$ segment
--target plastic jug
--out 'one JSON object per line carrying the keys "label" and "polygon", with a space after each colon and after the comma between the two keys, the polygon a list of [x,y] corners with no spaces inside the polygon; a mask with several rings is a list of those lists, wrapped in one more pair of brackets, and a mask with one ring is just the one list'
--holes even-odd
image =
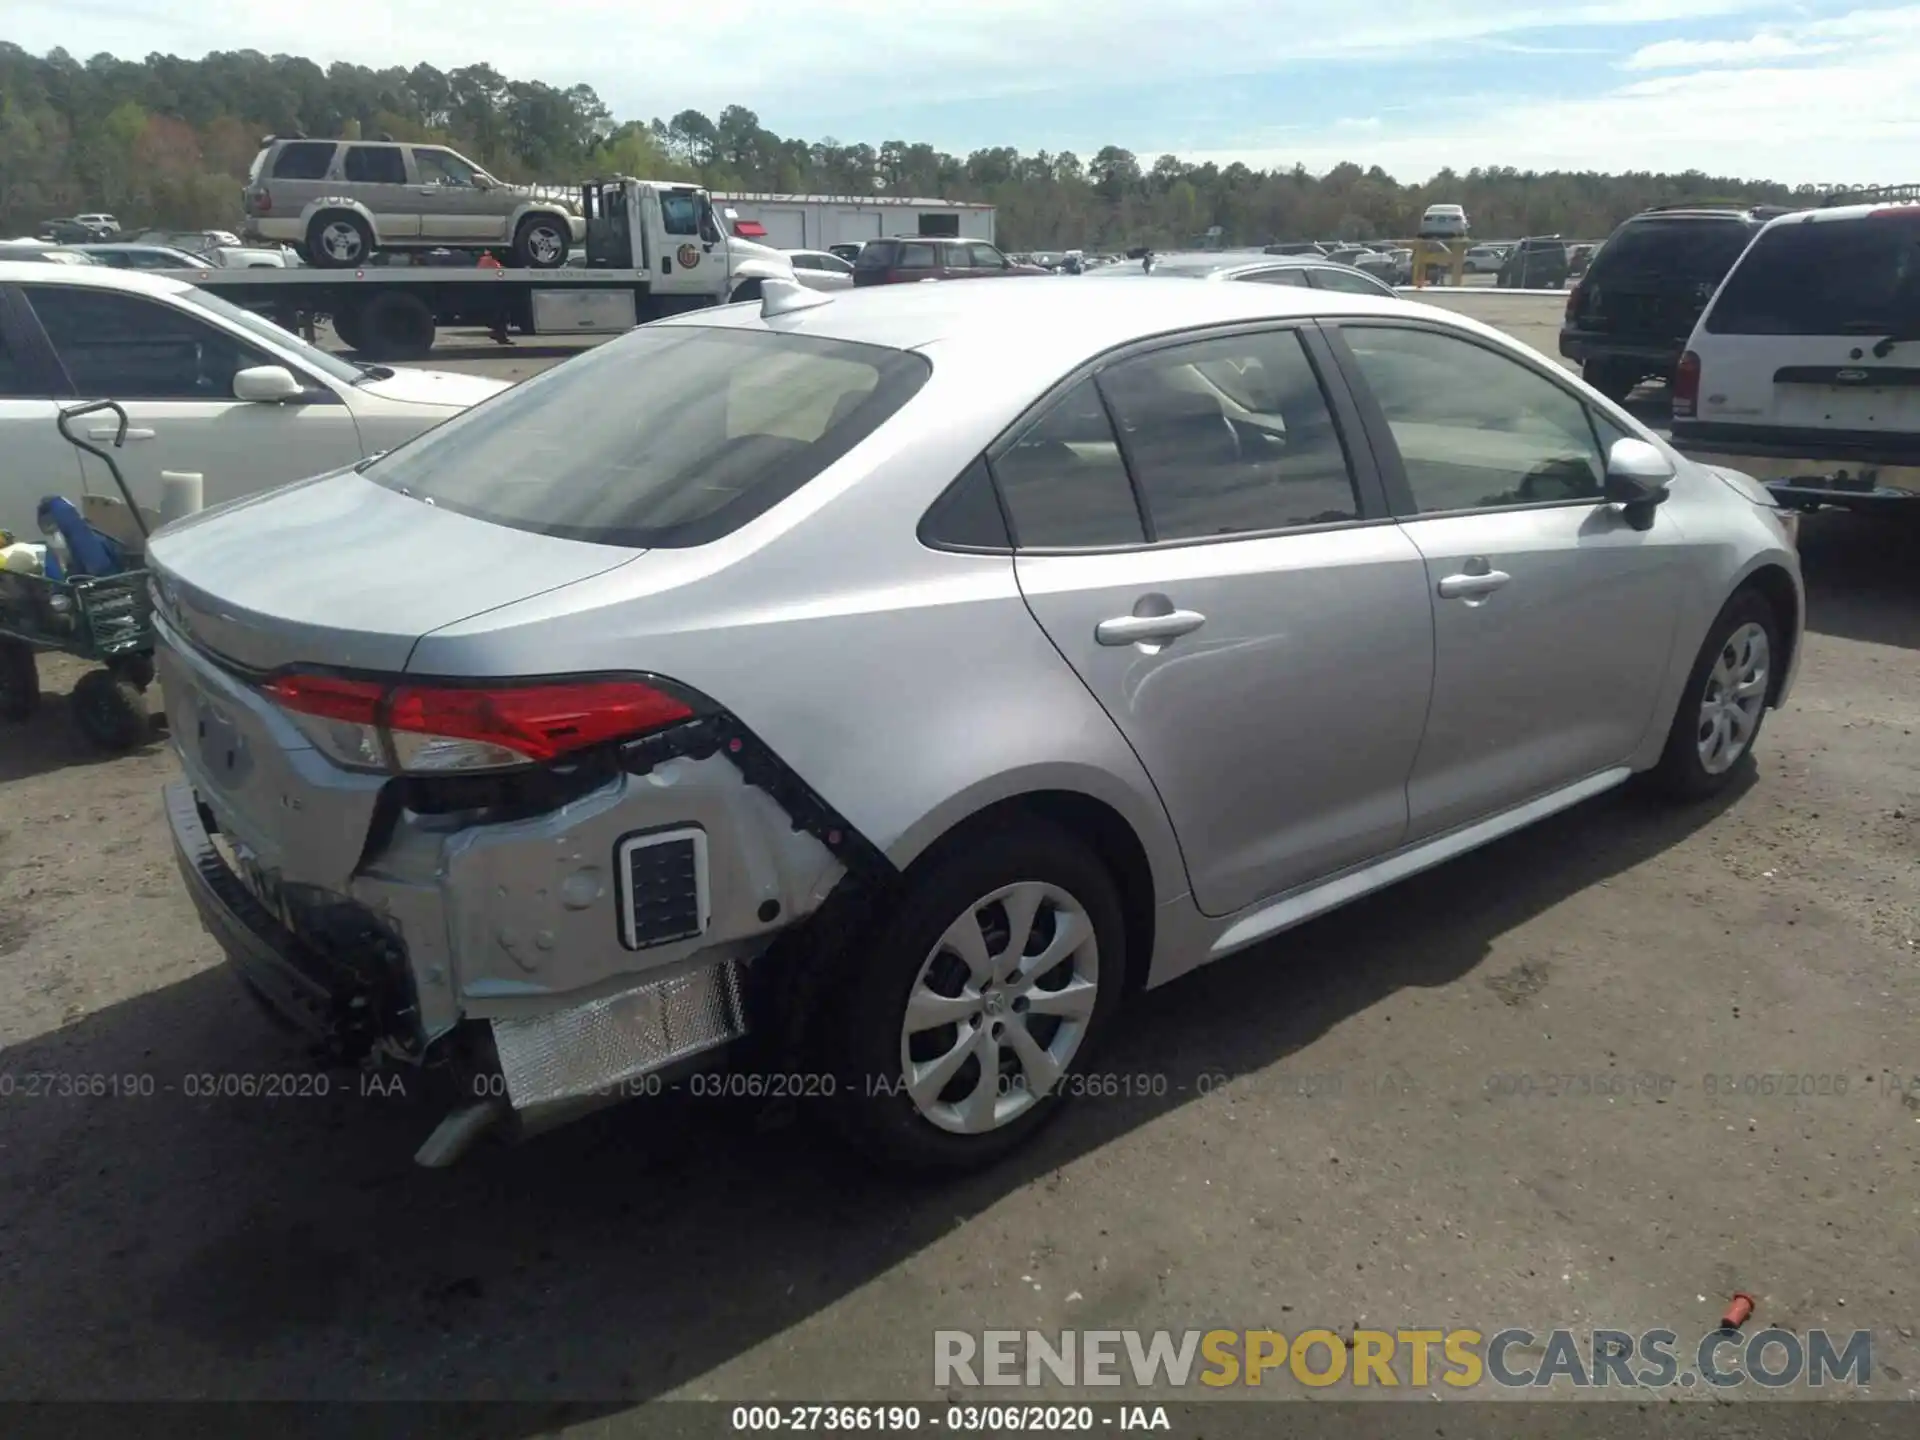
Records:
{"label": "plastic jug", "polygon": [[0,570],[38,576],[44,572],[44,546],[23,542],[17,542],[0,548]]}

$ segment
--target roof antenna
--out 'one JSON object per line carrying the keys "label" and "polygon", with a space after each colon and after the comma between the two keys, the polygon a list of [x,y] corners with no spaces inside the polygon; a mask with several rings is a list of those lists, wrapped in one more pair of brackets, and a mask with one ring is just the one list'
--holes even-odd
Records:
{"label": "roof antenna", "polygon": [[806,288],[795,281],[781,277],[770,277],[761,281],[762,300],[760,313],[763,320],[785,314],[832,303],[831,295]]}

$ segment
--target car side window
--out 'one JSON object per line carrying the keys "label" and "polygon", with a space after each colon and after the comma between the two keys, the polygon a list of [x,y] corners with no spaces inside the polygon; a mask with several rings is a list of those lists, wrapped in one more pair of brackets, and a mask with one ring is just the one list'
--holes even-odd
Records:
{"label": "car side window", "polygon": [[1377,296],[1392,292],[1380,283],[1361,273],[1326,267],[1309,267],[1314,287],[1337,292],[1367,294]]}
{"label": "car side window", "polygon": [[1310,288],[1305,267],[1289,267],[1258,271],[1234,277],[1238,280],[1255,283]]}
{"label": "car side window", "polygon": [[699,234],[699,218],[696,197],[689,193],[661,193],[660,198],[663,229],[669,235],[693,236]]}
{"label": "car side window", "polygon": [[1112,424],[1092,378],[1076,383],[991,463],[1012,524],[1015,543],[1022,548],[1072,548],[1143,543],[1146,536]]}
{"label": "car side window", "polygon": [[272,173],[273,178],[293,180],[323,180],[330,170],[337,146],[332,140],[288,143],[275,156]]}
{"label": "car side window", "polygon": [[971,257],[971,263],[974,268],[988,270],[1004,270],[1009,268],[1004,256],[994,246],[983,244],[975,244],[968,247]]}
{"label": "car side window", "polygon": [[344,180],[361,183],[407,184],[405,160],[399,148],[387,145],[350,145],[347,149],[343,165]]}
{"label": "car side window", "polygon": [[413,154],[421,183],[468,189],[475,188],[475,174],[474,169],[448,150],[430,147],[414,147]]}
{"label": "car side window", "polygon": [[220,330],[181,311],[145,297],[98,289],[35,285],[23,290],[78,394],[89,398],[231,400],[234,373],[243,368],[280,363]]}
{"label": "car side window", "polygon": [[802,253],[789,253],[788,259],[795,270],[815,270],[819,267],[813,256]]}
{"label": "car side window", "polygon": [[16,356],[12,345],[4,333],[0,333],[0,397],[19,397],[29,395],[32,390],[29,367],[24,360]]}
{"label": "car side window", "polygon": [[1523,364],[1479,343],[1427,330],[1349,324],[1341,329],[1366,385],[1382,411],[1403,465],[1415,510],[1426,514],[1601,497],[1606,463],[1587,407],[1579,398]]}
{"label": "car side window", "polygon": [[815,257],[815,268],[828,273],[851,275],[854,267],[839,255],[823,254]]}
{"label": "car side window", "polygon": [[936,264],[935,248],[932,244],[923,242],[912,242],[901,245],[895,265],[896,269],[934,269]]}
{"label": "car side window", "polygon": [[1326,399],[1297,332],[1277,331],[1212,339],[1157,351],[1108,367],[1098,380],[1114,416],[1157,541],[1184,540],[1355,520],[1360,512],[1346,455]]}

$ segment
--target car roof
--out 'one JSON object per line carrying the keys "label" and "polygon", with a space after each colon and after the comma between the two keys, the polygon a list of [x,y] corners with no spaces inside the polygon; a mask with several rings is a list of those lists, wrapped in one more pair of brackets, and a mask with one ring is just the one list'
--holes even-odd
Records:
{"label": "car roof", "polygon": [[1013,385],[1044,384],[1096,355],[1140,339],[1207,325],[1326,316],[1399,316],[1435,319],[1501,341],[1500,333],[1465,316],[1395,298],[1297,287],[1193,283],[1190,279],[1146,276],[1124,287],[1091,280],[1014,277],[876,287],[834,293],[808,306],[767,317],[752,303],[685,312],[655,324],[759,329],[910,350],[932,347],[985,352],[993,360],[993,372]]}
{"label": "car roof", "polygon": [[149,272],[115,269],[103,266],[68,266],[51,273],[44,263],[5,260],[5,246],[0,246],[0,284],[53,283],[127,291],[144,294],[176,296],[193,289],[190,285]]}
{"label": "car roof", "polygon": [[1832,206],[1791,212],[1771,218],[1763,228],[1770,229],[1788,224],[1821,223],[1843,220],[1856,220],[1896,212],[1920,219],[1920,202],[1877,202]]}
{"label": "car roof", "polygon": [[[1259,250],[1233,251],[1189,251],[1155,252],[1151,274],[1187,276],[1223,276],[1243,270],[1293,268],[1328,265],[1327,257],[1321,253],[1285,255],[1270,254]],[[1107,270],[1130,275],[1141,274],[1141,261],[1130,257]]]}

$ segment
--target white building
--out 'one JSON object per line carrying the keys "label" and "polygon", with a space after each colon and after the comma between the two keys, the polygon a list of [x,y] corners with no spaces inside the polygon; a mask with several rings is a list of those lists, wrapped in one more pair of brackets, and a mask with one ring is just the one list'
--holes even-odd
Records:
{"label": "white building", "polygon": [[993,205],[888,196],[835,196],[713,192],[712,199],[718,211],[734,211],[736,233],[782,249],[820,249],[892,235],[924,235],[995,241],[995,209]]}

